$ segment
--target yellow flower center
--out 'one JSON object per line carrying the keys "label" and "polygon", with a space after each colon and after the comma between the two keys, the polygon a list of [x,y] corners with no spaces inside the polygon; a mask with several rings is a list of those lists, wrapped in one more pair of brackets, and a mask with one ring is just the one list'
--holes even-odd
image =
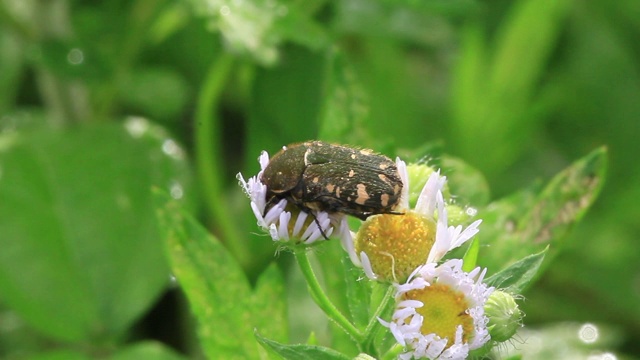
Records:
{"label": "yellow flower center", "polygon": [[436,223],[425,216],[412,211],[408,211],[403,215],[383,214],[370,217],[363,224],[356,235],[355,246],[357,254],[364,251],[370,260],[373,272],[382,280],[404,282],[415,268],[424,263],[435,241]]}
{"label": "yellow flower center", "polygon": [[421,331],[424,335],[433,333],[437,335],[441,338],[447,338],[448,342],[446,348],[450,347],[455,342],[455,334],[458,326],[462,326],[463,332],[462,341],[464,343],[469,341],[469,335],[473,333],[474,323],[472,316],[465,312],[470,308],[464,293],[453,290],[447,285],[435,283],[422,289],[412,290],[403,295],[403,299],[419,300],[425,305],[415,310],[424,317]]}

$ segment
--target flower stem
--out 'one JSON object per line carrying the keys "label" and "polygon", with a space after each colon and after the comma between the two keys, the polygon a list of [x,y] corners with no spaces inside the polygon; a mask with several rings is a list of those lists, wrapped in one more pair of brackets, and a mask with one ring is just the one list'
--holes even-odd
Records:
{"label": "flower stem", "polygon": [[326,315],[345,331],[350,337],[360,345],[363,342],[364,338],[362,334],[334,305],[327,296],[319,283],[308,258],[307,249],[295,250],[295,257],[307,283],[310,294],[318,306],[324,311]]}
{"label": "flower stem", "polygon": [[224,200],[224,193],[221,169],[222,169],[222,151],[220,147],[222,142],[221,121],[218,111],[221,93],[231,73],[234,62],[233,56],[222,52],[219,57],[212,63],[204,79],[198,98],[195,117],[196,130],[195,135],[195,155],[200,181],[201,189],[206,207],[215,227],[220,231],[221,238],[229,249],[245,268],[250,258],[248,251],[241,240],[233,220],[227,210]]}

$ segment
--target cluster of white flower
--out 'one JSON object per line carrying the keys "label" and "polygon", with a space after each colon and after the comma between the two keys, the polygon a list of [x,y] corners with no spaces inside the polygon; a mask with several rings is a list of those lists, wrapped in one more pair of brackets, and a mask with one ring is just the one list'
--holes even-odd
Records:
{"label": "cluster of white flower", "polygon": [[[493,288],[487,287],[482,281],[486,271],[479,268],[467,273],[462,270],[462,260],[454,259],[438,264],[449,251],[460,246],[477,234],[481,220],[477,220],[466,227],[449,225],[446,205],[443,193],[446,179],[438,170],[431,173],[419,196],[415,207],[411,210],[408,199],[409,189],[407,166],[398,158],[396,164],[403,183],[403,191],[398,210],[416,215],[435,225],[435,234],[429,234],[435,239],[419,261],[420,265],[401,283],[395,282],[397,306],[390,322],[380,319],[381,323],[388,328],[396,339],[405,349],[400,359],[424,358],[433,359],[465,359],[469,351],[481,347],[490,339],[486,326],[488,320],[484,313],[483,307]],[[304,244],[308,244],[325,239],[331,236],[339,238],[354,264],[361,267],[370,279],[381,279],[374,271],[372,254],[365,251],[355,252],[354,235],[350,230],[344,214],[332,214],[314,211],[310,213],[296,209],[290,210],[285,198],[267,208],[267,187],[262,181],[262,174],[269,163],[269,155],[264,151],[259,158],[262,171],[247,181],[238,173],[238,180],[251,201],[251,207],[258,221],[258,225],[268,233],[274,241],[290,241],[294,239]],[[400,217],[396,215],[383,214],[378,216]],[[453,317],[456,321],[448,321],[447,316]],[[391,251],[382,250],[388,257]],[[433,311],[434,307],[440,311]]]}

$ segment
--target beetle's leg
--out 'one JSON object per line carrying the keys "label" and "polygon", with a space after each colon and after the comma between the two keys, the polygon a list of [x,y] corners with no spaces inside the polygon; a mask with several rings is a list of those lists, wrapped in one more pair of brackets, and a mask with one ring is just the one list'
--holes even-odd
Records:
{"label": "beetle's leg", "polygon": [[319,222],[317,218],[313,212],[309,212],[309,213],[313,218],[317,226],[320,231],[321,234],[325,240],[329,240],[328,236],[327,236],[322,228],[320,223]]}
{"label": "beetle's leg", "polygon": [[264,210],[262,216],[264,217],[272,207],[278,203],[278,202],[283,199],[275,195],[271,195],[267,201],[266,202]]}
{"label": "beetle's leg", "polygon": [[329,240],[328,236],[326,234],[322,228],[320,223],[319,222],[312,209],[300,203],[296,205],[303,211],[311,216],[316,224],[321,234],[325,240]]}

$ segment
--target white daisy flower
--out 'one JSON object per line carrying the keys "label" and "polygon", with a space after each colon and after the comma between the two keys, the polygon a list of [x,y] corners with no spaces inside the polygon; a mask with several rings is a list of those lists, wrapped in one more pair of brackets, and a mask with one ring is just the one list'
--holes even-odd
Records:
{"label": "white daisy flower", "polygon": [[462,271],[462,259],[452,259],[438,266],[434,263],[429,263],[419,267],[411,274],[406,283],[396,285],[397,307],[389,322],[379,320],[384,326],[388,327],[398,343],[405,348],[405,352],[398,357],[401,359],[466,359],[470,351],[481,347],[491,338],[487,329],[488,318],[484,315],[484,305],[495,288],[487,287],[482,281],[487,269],[477,268],[468,273]]}
{"label": "white daisy flower", "polygon": [[403,282],[415,268],[421,265],[440,261],[447,252],[462,245],[476,234],[481,220],[477,220],[465,228],[461,226],[449,226],[446,206],[443,194],[443,188],[446,183],[446,177],[440,175],[439,170],[431,173],[418,198],[415,208],[410,210],[408,198],[409,187],[406,163],[397,158],[396,162],[403,184],[403,193],[398,212],[404,212],[405,215],[383,214],[370,217],[361,227],[356,236],[355,247],[359,261],[355,263],[363,268],[369,278],[397,282]]}
{"label": "white daisy flower", "polygon": [[261,180],[262,174],[269,163],[269,154],[263,150],[258,160],[262,169],[257,175],[245,180],[240,172],[236,176],[240,185],[251,201],[251,208],[257,220],[257,225],[270,235],[274,241],[288,242],[294,240],[307,244],[311,244],[319,240],[323,240],[332,235],[339,236],[346,250],[353,247],[351,238],[352,234],[349,230],[345,214],[330,214],[324,211],[308,213],[294,206],[288,206],[287,199],[281,199],[267,209],[267,186]]}

